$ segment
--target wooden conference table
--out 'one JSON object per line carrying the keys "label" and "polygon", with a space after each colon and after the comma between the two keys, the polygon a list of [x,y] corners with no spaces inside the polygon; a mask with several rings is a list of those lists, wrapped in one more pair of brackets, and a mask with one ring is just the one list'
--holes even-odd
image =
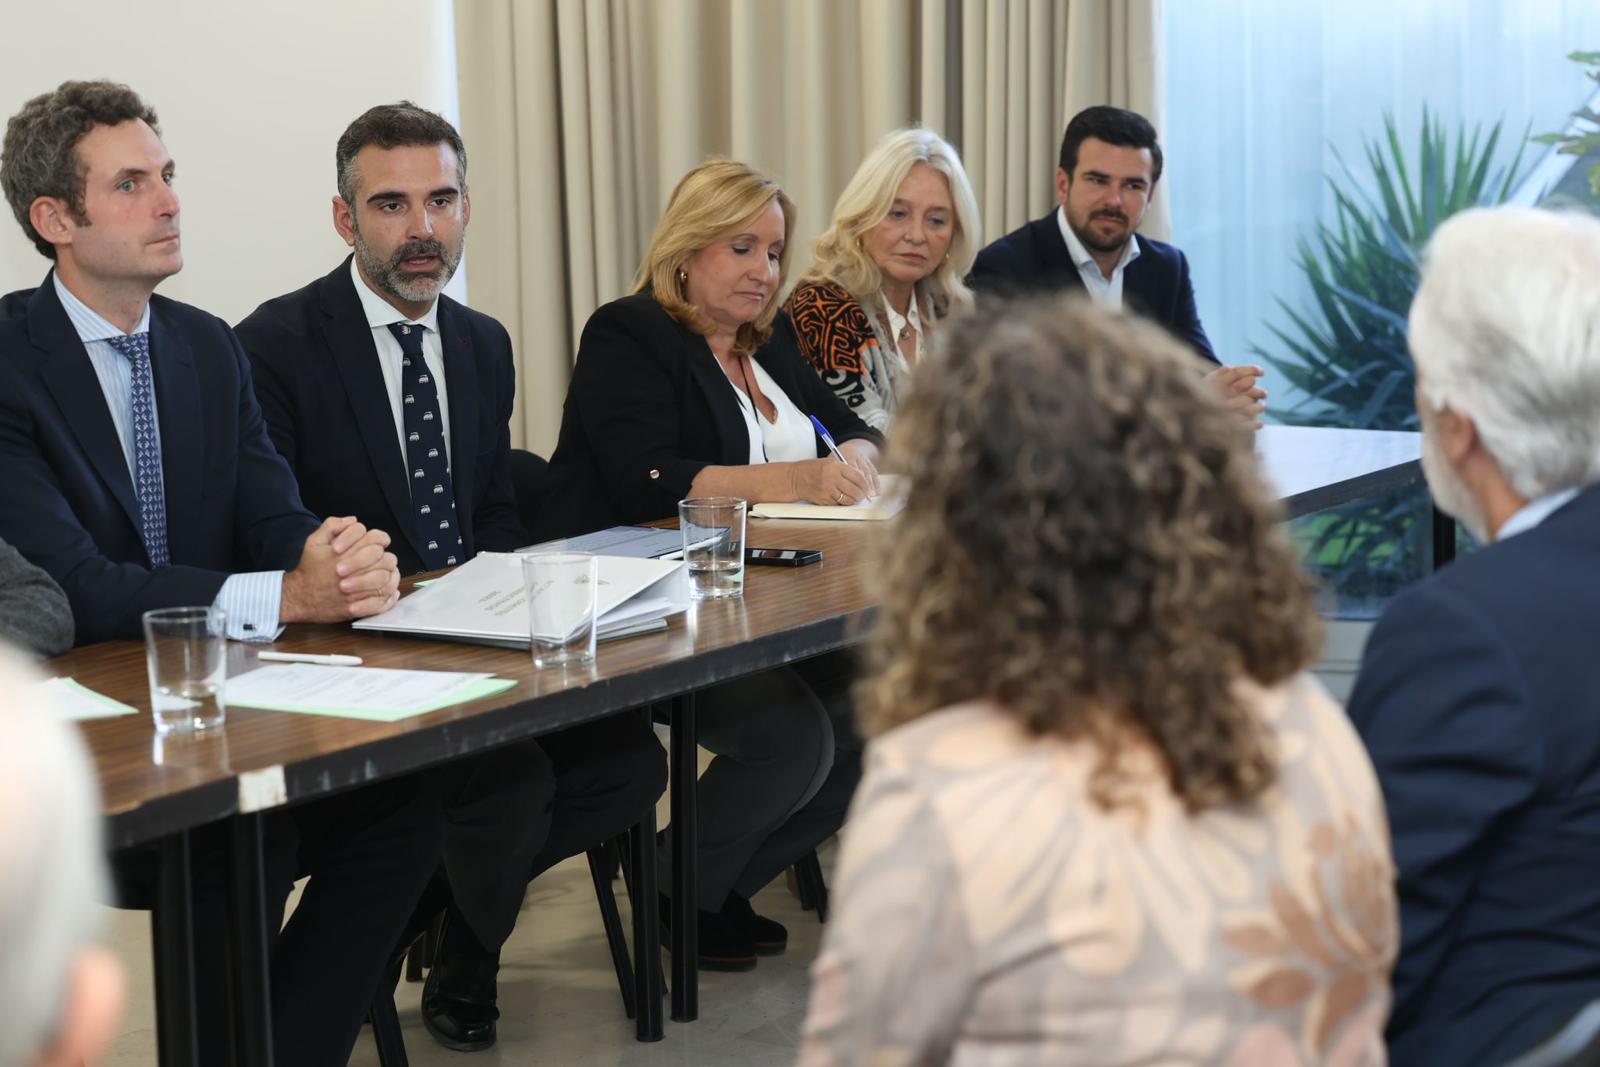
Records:
{"label": "wooden conference table", "polygon": [[[196,936],[217,936],[190,924],[191,833],[221,822],[230,827],[233,948],[238,960],[235,1004],[237,1063],[271,1065],[265,903],[261,877],[261,819],[268,811],[599,718],[652,705],[670,707],[674,872],[671,993],[674,1020],[697,1017],[695,864],[680,860],[695,851],[695,693],[709,686],[848,646],[862,637],[873,607],[863,586],[877,524],[750,520],[749,543],[822,549],[823,563],[803,568],[750,568],[743,599],[698,603],[660,632],[602,644],[591,668],[535,672],[525,651],[357,633],[343,626],[294,626],[273,647],[280,650],[361,655],[366,666],[487,671],[519,683],[502,694],[390,724],[240,708],[229,709],[226,726],[210,735],[156,739],[151,722],[142,643],[123,640],[85,647],[50,661],[48,669],[139,709],[140,714],[82,724],[97,766],[112,850],[157,849],[161,862],[154,921],[159,1055],[163,1065],[195,1064],[192,945]],[[1258,452],[1291,517],[1421,481],[1416,434],[1271,427],[1258,434]],[[634,943],[640,1040],[658,1040],[662,1032],[652,813],[634,834]],[[232,645],[230,674],[253,667],[256,646]]]}

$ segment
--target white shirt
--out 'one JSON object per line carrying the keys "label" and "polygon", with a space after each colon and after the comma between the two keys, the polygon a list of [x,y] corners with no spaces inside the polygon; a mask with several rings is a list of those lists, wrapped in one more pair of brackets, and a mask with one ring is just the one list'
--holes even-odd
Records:
{"label": "white shirt", "polygon": [[755,406],[738,383],[733,386],[745,423],[750,446],[748,462],[753,465],[769,462],[793,462],[817,458],[816,432],[808,417],[790,400],[782,389],[754,359],[748,361],[760,391],[776,408],[777,420],[770,423],[757,413]]}
{"label": "white shirt", "polygon": [[[448,468],[451,460],[450,413],[441,341],[437,325],[437,298],[420,320],[409,319],[378,295],[366,282],[352,257],[351,269],[356,290],[371,331],[394,418],[402,465],[406,467],[407,444],[402,397],[403,349],[388,327],[394,323],[405,323],[423,328],[422,350],[428,373],[436,387]],[[404,479],[409,487],[411,478]]]}
{"label": "white shirt", "polygon": [[[132,368],[128,359],[109,342],[111,338],[128,336],[74,295],[53,271],[51,277],[58,299],[85,348],[101,388],[130,474],[130,482],[135,479],[132,383]],[[279,621],[283,571],[239,573],[226,578],[213,603],[224,611],[227,635],[234,640],[272,641],[283,631]],[[150,331],[150,311],[148,301],[132,334]],[[152,423],[159,440],[159,404],[153,411]]]}
{"label": "white shirt", "polygon": [[1078,270],[1090,298],[1096,305],[1120,310],[1123,305],[1123,275],[1127,266],[1141,254],[1136,235],[1131,235],[1109,281],[1103,274],[1099,266],[1068,223],[1064,207],[1058,207],[1057,221],[1072,260]]}
{"label": "white shirt", "polygon": [[1496,535],[1494,541],[1499,542],[1517,534],[1526,532],[1535,528],[1550,515],[1572,500],[1579,492],[1579,488],[1571,488],[1547,495],[1526,504],[1504,523]]}
{"label": "white shirt", "polygon": [[909,303],[908,315],[901,316],[887,299],[882,301],[889,320],[891,337],[890,338],[898,353],[902,333],[908,325],[916,338],[916,351],[919,359],[923,348],[922,326],[916,297],[914,293]]}

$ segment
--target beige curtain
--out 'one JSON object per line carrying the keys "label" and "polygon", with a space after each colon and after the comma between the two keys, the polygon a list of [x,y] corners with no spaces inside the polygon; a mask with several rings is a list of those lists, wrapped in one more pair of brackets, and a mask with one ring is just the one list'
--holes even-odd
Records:
{"label": "beige curtain", "polygon": [[826,226],[834,200],[868,148],[886,131],[917,121],[941,132],[960,148],[980,200],[986,240],[1041,214],[1053,203],[1052,176],[1064,117],[1091,102],[1123,103],[1156,118],[1158,0],[457,0],[456,17],[463,134],[468,148],[474,214],[467,271],[471,303],[505,323],[520,361],[514,442],[547,455],[554,445],[571,360],[584,322],[596,306],[626,292],[659,212],[680,175],[710,154],[738,157],[778,177],[799,206],[794,279],[809,261],[809,243]]}

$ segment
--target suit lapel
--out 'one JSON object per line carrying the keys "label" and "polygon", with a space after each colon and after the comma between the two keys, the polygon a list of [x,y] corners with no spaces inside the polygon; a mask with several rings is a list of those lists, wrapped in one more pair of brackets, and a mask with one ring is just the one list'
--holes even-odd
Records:
{"label": "suit lapel", "polygon": [[419,541],[408,489],[405,483],[406,460],[400,451],[393,414],[370,328],[353,284],[348,259],[321,283],[324,338],[346,390],[360,436],[374,468],[381,491],[404,536],[420,556],[425,548]]}
{"label": "suit lapel", "polygon": [[477,450],[478,407],[480,394],[474,348],[463,318],[455,312],[453,303],[441,296],[437,318],[444,361],[451,423],[451,472],[459,522],[465,527],[469,524],[475,497],[474,475]]}
{"label": "suit lapel", "polygon": [[1057,213],[1053,213],[1032,223],[1035,245],[1039,252],[1041,273],[1051,286],[1077,289],[1083,291],[1085,287],[1061,231]]}
{"label": "suit lapel", "polygon": [[55,400],[67,425],[104,483],[121,506],[136,532],[140,529],[139,514],[131,474],[103,392],[88,354],[56,296],[52,273],[36,291],[29,304],[29,333],[33,344],[45,354],[39,374]]}
{"label": "suit lapel", "polygon": [[207,442],[195,432],[204,422],[193,414],[201,409],[201,394],[193,354],[185,338],[168,322],[157,304],[151,304],[150,334],[151,360],[159,423],[168,535],[171,558],[181,558],[184,533],[195,525],[187,517],[198,514],[202,505],[204,456]]}
{"label": "suit lapel", "polygon": [[692,378],[705,394],[712,417],[713,427],[722,446],[721,464],[743,466],[750,462],[750,446],[749,433],[735,397],[730,397],[729,392],[733,387],[702,336],[674,321],[672,325],[680,337],[680,348],[689,367]]}
{"label": "suit lapel", "polygon": [[1152,287],[1155,277],[1154,272],[1156,261],[1143,237],[1135,233],[1134,239],[1139,242],[1139,256],[1126,266],[1123,273],[1123,301],[1125,306],[1142,313],[1160,315],[1153,299]]}

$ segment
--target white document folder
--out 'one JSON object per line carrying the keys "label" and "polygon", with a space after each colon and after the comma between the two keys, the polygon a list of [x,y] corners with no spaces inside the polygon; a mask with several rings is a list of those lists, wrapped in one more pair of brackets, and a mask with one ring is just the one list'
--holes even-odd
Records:
{"label": "white document folder", "polygon": [[[404,634],[525,648],[530,644],[530,627],[519,554],[484,552],[442,578],[405,596],[388,612],[354,622],[356,630]],[[602,639],[662,628],[666,617],[688,608],[688,580],[681,561],[599,556],[599,585],[596,592],[597,636]],[[567,635],[539,635],[553,639]]]}

